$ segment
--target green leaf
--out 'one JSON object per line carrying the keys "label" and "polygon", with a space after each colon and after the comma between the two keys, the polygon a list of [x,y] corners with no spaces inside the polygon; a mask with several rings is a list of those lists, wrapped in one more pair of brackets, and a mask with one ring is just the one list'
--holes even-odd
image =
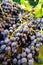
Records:
{"label": "green leaf", "polygon": [[43,0],[39,0],[39,3],[43,4]]}
{"label": "green leaf", "polygon": [[25,6],[24,7],[24,11],[25,10],[31,11],[32,9],[32,8],[29,3],[29,2],[24,0],[20,0],[21,5]]}
{"label": "green leaf", "polygon": [[43,15],[43,7],[42,9],[42,17]]}
{"label": "green leaf", "polygon": [[35,8],[35,12],[34,13],[35,17],[42,17],[42,4],[38,4]]}

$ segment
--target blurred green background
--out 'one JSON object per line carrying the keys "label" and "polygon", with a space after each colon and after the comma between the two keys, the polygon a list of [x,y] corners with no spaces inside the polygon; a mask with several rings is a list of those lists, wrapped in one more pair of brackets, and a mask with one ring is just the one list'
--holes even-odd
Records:
{"label": "blurred green background", "polygon": [[[31,4],[30,5],[36,6],[37,5],[39,0],[33,1],[34,0],[29,0],[27,1]],[[20,0],[13,0],[13,2],[16,2],[20,4]],[[1,0],[0,0],[1,3],[3,1]]]}

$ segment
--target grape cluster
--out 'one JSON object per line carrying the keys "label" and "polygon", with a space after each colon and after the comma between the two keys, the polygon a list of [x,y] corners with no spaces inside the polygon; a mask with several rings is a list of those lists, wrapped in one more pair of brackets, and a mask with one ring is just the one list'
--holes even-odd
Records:
{"label": "grape cluster", "polygon": [[38,18],[34,21],[33,22],[33,28],[36,29],[40,30],[40,28],[43,28],[43,18]]}
{"label": "grape cluster", "polygon": [[[40,60],[38,60],[39,50],[40,46],[42,46],[43,38],[39,29],[40,28],[39,24],[42,24],[43,20],[42,19],[38,19],[34,20],[34,19],[31,14],[30,16],[30,13],[26,13],[26,11],[22,10],[19,8],[17,3],[15,3],[12,5],[8,3],[4,3],[1,5],[0,14],[1,12],[0,17],[0,64],[5,65],[12,65],[10,64],[15,65],[34,65],[34,60],[35,60],[40,63]],[[22,23],[17,21],[24,21]],[[30,17],[31,18],[28,17],[29,15]],[[37,32],[38,33],[35,32],[36,30]],[[25,22],[25,26],[24,24]],[[13,33],[13,37],[12,35]]]}

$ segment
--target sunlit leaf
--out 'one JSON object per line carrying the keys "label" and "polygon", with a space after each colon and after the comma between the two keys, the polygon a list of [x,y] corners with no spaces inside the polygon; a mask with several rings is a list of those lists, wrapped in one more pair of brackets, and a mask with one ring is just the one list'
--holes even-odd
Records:
{"label": "sunlit leaf", "polygon": [[36,17],[42,17],[42,4],[38,4],[35,8],[35,14],[34,12],[35,16]]}
{"label": "sunlit leaf", "polygon": [[26,10],[31,11],[32,9],[32,8],[29,3],[29,2],[24,0],[20,0],[21,5],[23,5],[22,9],[23,7],[25,11]]}

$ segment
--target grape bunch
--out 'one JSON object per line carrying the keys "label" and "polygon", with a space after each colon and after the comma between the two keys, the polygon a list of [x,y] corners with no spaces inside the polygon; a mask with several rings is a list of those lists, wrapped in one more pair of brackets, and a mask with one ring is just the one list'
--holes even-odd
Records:
{"label": "grape bunch", "polygon": [[[42,47],[43,39],[43,38],[40,31],[40,27],[43,27],[43,26],[38,25],[41,24],[42,24],[43,20],[41,19],[37,19],[35,20],[32,14],[26,11],[22,10],[21,9],[18,5],[19,4],[15,3],[12,5],[9,3],[3,3],[1,4],[0,15],[0,64],[3,65],[12,65],[10,64],[15,65],[34,65],[34,60],[38,62],[39,64],[40,62],[39,58],[38,60],[39,53],[39,49],[41,45]],[[36,32],[37,30],[37,34]]]}

